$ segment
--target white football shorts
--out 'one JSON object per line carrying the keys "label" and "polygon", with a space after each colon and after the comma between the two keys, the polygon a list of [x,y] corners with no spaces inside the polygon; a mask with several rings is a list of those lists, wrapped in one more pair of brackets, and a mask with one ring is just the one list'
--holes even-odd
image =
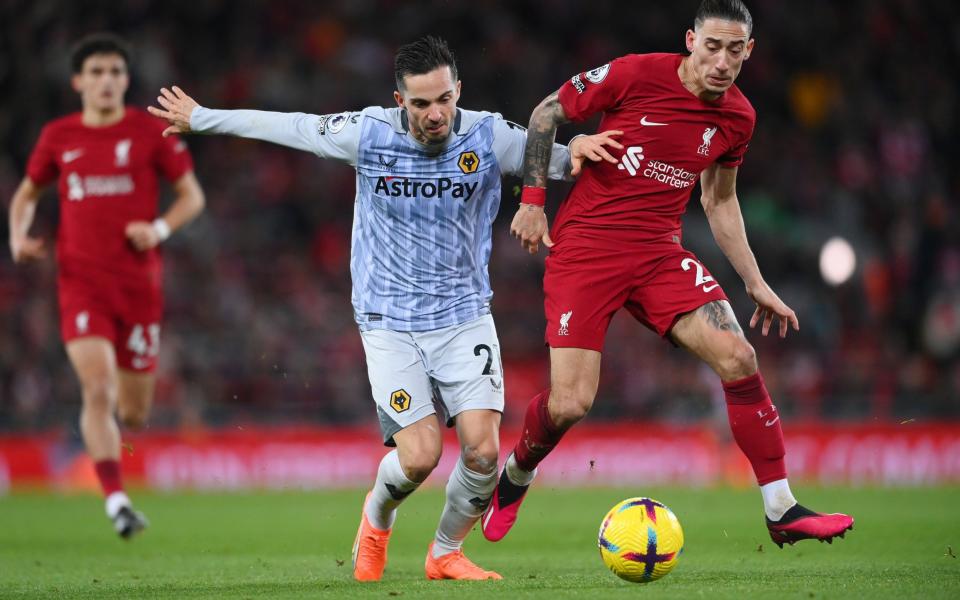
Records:
{"label": "white football shorts", "polygon": [[492,315],[488,314],[467,323],[424,332],[404,332],[382,329],[362,331],[361,335],[366,357],[369,378],[379,418],[385,446],[394,446],[393,434],[432,414],[437,414],[451,427],[457,415],[465,410],[486,409],[502,412],[504,407],[503,372],[498,339]]}

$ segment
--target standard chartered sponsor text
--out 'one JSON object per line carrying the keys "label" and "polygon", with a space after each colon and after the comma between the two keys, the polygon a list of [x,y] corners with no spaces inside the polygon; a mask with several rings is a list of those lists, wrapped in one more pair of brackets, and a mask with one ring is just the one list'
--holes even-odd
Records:
{"label": "standard chartered sponsor text", "polygon": [[135,188],[133,178],[127,174],[115,176],[86,176],[81,178],[76,173],[72,173],[68,176],[69,194],[69,200],[81,200],[85,197],[98,197],[123,195],[132,193]]}
{"label": "standard chartered sponsor text", "polygon": [[647,162],[647,167],[643,172],[644,176],[676,188],[685,188],[694,184],[697,178],[697,174],[689,172],[684,169],[660,161],[652,160]]}

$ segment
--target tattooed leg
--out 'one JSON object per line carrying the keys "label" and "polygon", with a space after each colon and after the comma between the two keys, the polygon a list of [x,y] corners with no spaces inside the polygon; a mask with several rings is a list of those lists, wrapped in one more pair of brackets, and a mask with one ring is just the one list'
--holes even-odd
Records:
{"label": "tattooed leg", "polygon": [[746,339],[729,303],[725,301],[716,301],[707,304],[679,319],[670,334],[673,341],[707,363],[725,382],[738,380],[755,374],[758,369],[755,351]]}
{"label": "tattooed leg", "polygon": [[731,331],[742,334],[742,330],[738,323],[731,307],[727,301],[715,301],[702,306],[697,312],[701,313],[706,319],[708,324],[717,329],[723,331]]}

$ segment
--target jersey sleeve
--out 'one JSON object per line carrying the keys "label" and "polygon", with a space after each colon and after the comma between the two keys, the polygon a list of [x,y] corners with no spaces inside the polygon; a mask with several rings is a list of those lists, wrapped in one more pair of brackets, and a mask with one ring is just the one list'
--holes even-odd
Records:
{"label": "jersey sleeve", "polygon": [[329,158],[355,165],[357,161],[362,115],[356,111],[326,115],[318,115],[302,113],[286,113],[251,110],[219,110],[197,107],[191,114],[190,123],[191,129],[199,133],[224,134],[270,142],[296,149],[311,152],[322,158]]}
{"label": "jersey sleeve", "polygon": [[168,181],[174,182],[185,174],[193,169],[193,161],[186,144],[179,136],[161,137],[155,160],[157,169]]}
{"label": "jersey sleeve", "polygon": [[[522,176],[523,170],[523,160],[526,143],[527,131],[524,127],[504,119],[499,115],[495,115],[493,127],[493,150],[499,164],[501,173],[518,176]],[[569,149],[565,146],[560,144],[554,144],[551,155],[548,178],[558,180],[563,179],[570,180],[574,179],[569,175],[571,169]]]}
{"label": "jersey sleeve", "polygon": [[584,121],[594,114],[618,107],[626,97],[633,79],[628,61],[624,58],[618,58],[610,63],[576,75],[562,85],[559,91],[559,101],[567,118],[575,122]]}
{"label": "jersey sleeve", "polygon": [[38,140],[30,156],[27,164],[26,175],[38,186],[46,185],[55,179],[59,172],[59,168],[55,156],[50,127],[48,126],[42,129]]}
{"label": "jersey sleeve", "polygon": [[744,158],[751,140],[753,131],[753,123],[751,123],[750,129],[741,135],[739,139],[724,155],[717,159],[717,163],[724,167],[731,168],[740,166],[744,162]]}

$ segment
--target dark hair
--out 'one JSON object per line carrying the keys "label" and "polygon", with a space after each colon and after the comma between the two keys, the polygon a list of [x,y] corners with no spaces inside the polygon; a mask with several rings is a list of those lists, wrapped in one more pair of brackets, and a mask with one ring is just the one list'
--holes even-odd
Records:
{"label": "dark hair", "polygon": [[121,56],[129,66],[129,49],[125,41],[117,35],[106,32],[100,32],[85,36],[74,45],[71,52],[71,64],[72,72],[76,74],[82,71],[85,60],[92,55],[99,54],[115,54]]}
{"label": "dark hair", "polygon": [[713,18],[735,22],[742,23],[747,26],[748,36],[752,30],[753,23],[751,14],[747,8],[741,0],[703,0],[698,9],[694,22],[696,27],[701,27],[706,19]]}
{"label": "dark hair", "polygon": [[402,46],[398,50],[395,56],[395,76],[397,89],[403,89],[404,78],[409,75],[418,75],[428,73],[439,67],[446,66],[450,68],[453,80],[457,81],[458,73],[455,58],[448,46],[446,41],[436,36],[429,35],[420,39]]}

